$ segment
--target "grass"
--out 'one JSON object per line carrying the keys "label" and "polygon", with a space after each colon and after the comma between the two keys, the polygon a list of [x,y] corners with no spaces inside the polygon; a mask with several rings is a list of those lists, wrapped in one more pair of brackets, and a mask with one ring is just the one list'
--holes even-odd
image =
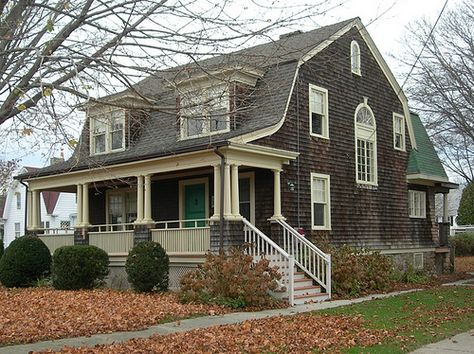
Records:
{"label": "grass", "polygon": [[402,295],[324,311],[325,314],[352,315],[360,316],[364,319],[366,327],[374,329],[381,329],[389,331],[392,335],[379,344],[368,348],[353,347],[345,352],[350,353],[402,353],[410,351],[429,343],[433,343],[474,328],[474,287],[441,287],[439,288],[416,292]]}

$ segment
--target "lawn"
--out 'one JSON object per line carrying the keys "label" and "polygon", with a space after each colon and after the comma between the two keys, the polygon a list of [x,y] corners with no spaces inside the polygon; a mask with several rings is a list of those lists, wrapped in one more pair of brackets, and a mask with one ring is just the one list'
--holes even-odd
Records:
{"label": "lawn", "polygon": [[139,294],[128,291],[118,291],[107,289],[88,291],[62,291],[44,288],[8,289],[0,288],[0,346],[15,343],[35,342],[48,339],[54,339],[120,331],[125,331],[142,329],[154,324],[191,317],[229,312],[222,308],[216,306],[180,304],[175,294]]}
{"label": "lawn", "polygon": [[406,352],[428,343],[435,342],[455,334],[474,328],[474,287],[441,287],[436,289],[432,289],[325,311],[299,315],[247,321],[237,325],[226,325],[163,336],[156,336],[146,339],[134,339],[127,342],[110,345],[99,345],[93,348],[64,348],[62,353],[78,354],[83,353],[125,353],[136,352],[185,353],[208,352],[233,353],[271,353],[316,352],[324,351],[353,353],[360,352],[391,353]]}

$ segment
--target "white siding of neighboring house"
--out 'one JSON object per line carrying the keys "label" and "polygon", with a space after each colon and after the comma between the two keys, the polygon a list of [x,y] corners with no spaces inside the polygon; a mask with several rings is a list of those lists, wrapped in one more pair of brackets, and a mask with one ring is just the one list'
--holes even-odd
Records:
{"label": "white siding of neighboring house", "polygon": [[[26,188],[17,181],[14,181],[12,186],[9,191],[6,200],[3,218],[5,219],[4,226],[4,242],[5,248],[15,237],[15,223],[20,223],[20,236],[24,235],[25,231],[25,198]],[[42,195],[41,196],[41,221],[50,223],[49,227],[53,229],[56,228],[60,228],[61,221],[69,221],[72,228],[75,224],[76,210],[76,197],[74,193],[61,193],[52,215],[46,215],[46,207]],[[17,210],[16,198],[15,193],[21,193],[21,208]]]}

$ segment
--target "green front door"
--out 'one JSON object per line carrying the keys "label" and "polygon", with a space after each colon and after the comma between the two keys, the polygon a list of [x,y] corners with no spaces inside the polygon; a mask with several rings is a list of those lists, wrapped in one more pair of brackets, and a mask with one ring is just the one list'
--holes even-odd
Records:
{"label": "green front door", "polygon": [[[205,184],[203,183],[201,184],[194,184],[185,186],[184,207],[184,216],[185,220],[206,219],[205,198]],[[194,227],[196,223],[190,222],[185,224],[185,227]],[[196,225],[201,227],[206,225],[203,220]]]}

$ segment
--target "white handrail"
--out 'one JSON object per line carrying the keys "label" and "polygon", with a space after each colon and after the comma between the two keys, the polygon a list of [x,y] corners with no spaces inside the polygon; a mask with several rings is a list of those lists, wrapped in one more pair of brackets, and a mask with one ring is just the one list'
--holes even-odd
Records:
{"label": "white handrail", "polygon": [[295,264],[324,288],[329,297],[331,296],[331,255],[325,253],[308,240],[283,220],[276,220],[276,222],[282,226],[283,232],[283,248],[288,254],[293,256]]}
{"label": "white handrail", "polygon": [[199,219],[179,220],[175,220],[157,221],[156,220],[154,229],[170,229],[187,228],[191,227],[195,228],[208,227],[210,219],[206,218],[207,219]]}
{"label": "white handrail", "polygon": [[294,266],[295,264],[294,257],[288,253],[272,240],[248,221],[248,220],[244,218],[242,219],[244,226],[244,242],[252,246],[246,251],[255,259],[262,257],[270,261],[270,264],[274,266],[278,266],[282,275],[281,283],[286,287],[290,306],[294,306]]}

